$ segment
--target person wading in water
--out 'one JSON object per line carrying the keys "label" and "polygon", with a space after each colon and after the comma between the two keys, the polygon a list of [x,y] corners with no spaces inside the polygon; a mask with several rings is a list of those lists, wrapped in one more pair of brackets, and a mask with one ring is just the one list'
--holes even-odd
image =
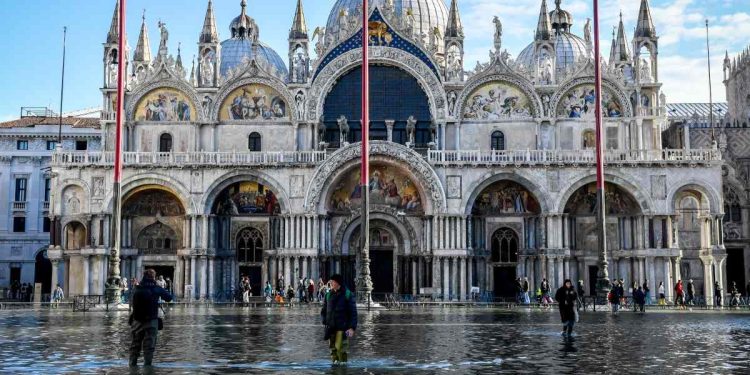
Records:
{"label": "person wading in water", "polygon": [[132,302],[132,312],[129,319],[132,337],[129,362],[130,367],[136,367],[141,350],[143,351],[144,361],[144,366],[151,366],[154,353],[156,346],[157,334],[161,327],[158,314],[159,304],[159,298],[166,302],[172,301],[172,297],[170,293],[156,284],[156,272],[152,269],[147,269],[144,273],[142,281],[134,289],[131,300]]}
{"label": "person wading in water", "polygon": [[576,319],[575,303],[576,303],[578,296],[572,284],[571,280],[566,279],[562,287],[557,290],[555,298],[559,305],[559,309],[563,326],[564,324],[562,335],[568,337],[572,335],[573,329]]}
{"label": "person wading in water", "polygon": [[331,351],[331,357],[334,364],[342,364],[347,363],[348,339],[354,336],[357,325],[357,316],[356,299],[353,293],[343,285],[343,280],[341,275],[336,274],[331,277],[331,289],[326,293],[321,313],[322,320],[325,327],[325,333],[324,340],[329,340],[329,347]]}

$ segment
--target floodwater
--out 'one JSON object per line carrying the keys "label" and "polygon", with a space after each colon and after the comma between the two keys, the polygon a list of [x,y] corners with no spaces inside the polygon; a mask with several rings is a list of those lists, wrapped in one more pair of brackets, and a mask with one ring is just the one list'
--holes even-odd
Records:
{"label": "floodwater", "polygon": [[[331,367],[316,307],[267,308],[176,307],[168,310],[165,330],[159,334],[154,374],[216,373],[287,374],[485,374],[508,373],[542,374],[637,373],[705,373],[750,374],[750,314],[649,312],[644,315],[626,312],[616,316],[605,313],[583,313],[573,338],[561,338],[559,316],[555,311],[545,311],[451,308],[417,308],[398,311],[359,312],[360,328],[351,343],[350,362],[347,367]],[[126,374],[129,339],[126,312],[104,313],[81,313],[50,311],[0,311],[0,373],[91,373]]]}

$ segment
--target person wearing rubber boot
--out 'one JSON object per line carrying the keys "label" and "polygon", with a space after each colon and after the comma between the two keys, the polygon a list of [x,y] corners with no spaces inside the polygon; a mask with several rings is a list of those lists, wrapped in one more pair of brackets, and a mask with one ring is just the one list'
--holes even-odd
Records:
{"label": "person wearing rubber boot", "polygon": [[129,318],[132,339],[129,354],[129,366],[132,368],[137,367],[138,358],[142,350],[143,353],[145,366],[150,367],[152,364],[158,332],[161,328],[160,320],[158,312],[160,299],[166,302],[172,301],[172,295],[164,289],[157,285],[156,278],[156,272],[152,269],[147,269],[144,273],[142,281],[134,288],[131,299],[132,305],[132,312]]}
{"label": "person wearing rubber boot", "polygon": [[353,293],[343,285],[343,280],[341,275],[336,274],[330,277],[331,285],[331,289],[326,293],[321,313],[322,320],[325,327],[325,333],[324,340],[329,340],[329,347],[331,351],[331,357],[334,364],[343,364],[347,362],[347,355],[349,338],[353,337],[357,328],[357,316],[356,299]]}

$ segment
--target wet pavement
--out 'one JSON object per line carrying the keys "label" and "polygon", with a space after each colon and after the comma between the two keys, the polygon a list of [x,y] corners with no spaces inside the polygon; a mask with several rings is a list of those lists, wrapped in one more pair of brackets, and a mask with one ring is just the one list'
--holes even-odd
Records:
{"label": "wet pavement", "polygon": [[[154,374],[215,373],[288,374],[475,374],[520,373],[532,374],[629,373],[707,373],[750,374],[750,314],[650,312],[644,315],[627,312],[616,316],[605,313],[583,313],[573,338],[560,337],[559,317],[555,311],[510,311],[475,308],[417,308],[398,311],[360,312],[360,328],[351,343],[350,362],[347,367],[332,367],[328,360],[317,308],[246,308],[178,307],[169,310],[165,329],[159,335]],[[127,373],[127,350],[130,340],[127,324],[127,313],[80,313],[49,311],[0,312],[0,373]]]}

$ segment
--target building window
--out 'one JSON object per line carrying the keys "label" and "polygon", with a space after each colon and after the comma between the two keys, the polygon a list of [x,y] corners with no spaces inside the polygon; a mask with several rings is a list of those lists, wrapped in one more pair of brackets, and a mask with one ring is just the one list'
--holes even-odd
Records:
{"label": "building window", "polygon": [[57,145],[57,142],[55,141],[49,141],[49,139],[46,143],[46,149],[49,150],[55,150]]}
{"label": "building window", "polygon": [[17,150],[28,150],[28,141],[26,140],[18,140],[17,143]]}
{"label": "building window", "polygon": [[258,132],[254,132],[249,135],[249,141],[248,145],[249,151],[261,151],[261,136]]}
{"label": "building window", "polygon": [[50,198],[51,180],[50,178],[45,178],[44,183],[44,202],[49,202]]}
{"label": "building window", "polygon": [[25,202],[27,197],[27,181],[29,181],[25,178],[16,178],[15,189],[15,193],[14,197],[16,202]]}
{"label": "building window", "polygon": [[491,136],[491,149],[494,150],[505,150],[505,142],[504,133],[500,131],[494,131]]}
{"label": "building window", "polygon": [[76,149],[76,151],[86,151],[87,149],[87,141],[83,140],[85,141],[76,141],[75,145]]}
{"label": "building window", "polygon": [[165,133],[160,136],[159,145],[159,151],[162,152],[171,152],[172,150],[173,145],[172,140],[172,136],[169,134]]}
{"label": "building window", "polygon": [[26,218],[24,217],[14,217],[13,220],[13,232],[16,233],[22,233],[26,231],[26,225],[25,227],[26,222]]}
{"label": "building window", "polygon": [[43,232],[45,233],[49,233],[50,231],[51,224],[51,220],[47,217],[44,217],[43,220]]}

